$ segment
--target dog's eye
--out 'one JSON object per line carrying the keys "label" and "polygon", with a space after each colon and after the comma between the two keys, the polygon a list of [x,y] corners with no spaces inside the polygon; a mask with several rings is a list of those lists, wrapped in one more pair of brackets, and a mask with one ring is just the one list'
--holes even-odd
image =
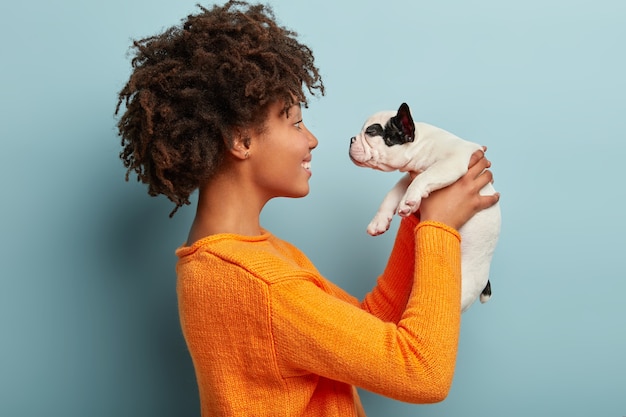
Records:
{"label": "dog's eye", "polygon": [[365,133],[366,134],[373,137],[376,136],[382,136],[383,134],[383,128],[381,124],[372,124],[366,128]]}

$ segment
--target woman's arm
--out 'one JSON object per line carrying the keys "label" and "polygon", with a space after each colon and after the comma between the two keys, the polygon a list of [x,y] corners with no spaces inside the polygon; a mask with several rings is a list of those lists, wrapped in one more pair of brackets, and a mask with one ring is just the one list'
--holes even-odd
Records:
{"label": "woman's arm", "polygon": [[397,323],[405,310],[412,286],[414,273],[415,231],[418,223],[417,216],[410,216],[401,220],[389,259],[383,272],[378,278],[376,286],[365,297],[361,305],[363,309],[384,321]]}
{"label": "woman's arm", "polygon": [[447,394],[453,377],[460,324],[460,245],[458,233],[447,226],[432,222],[423,222],[415,229],[415,265],[411,293],[404,312],[398,323],[384,322],[367,312],[325,292],[314,281],[302,278],[282,281],[270,287],[272,328],[279,369],[284,377],[300,376],[304,373],[311,373],[359,386],[382,395],[408,402],[423,403],[441,401]]}
{"label": "woman's arm", "polygon": [[[413,232],[418,222],[417,216],[410,216],[403,219],[398,230],[392,251],[384,271],[378,279],[377,284],[371,292],[367,294],[361,305],[367,311],[384,321],[397,322],[404,311],[412,286],[414,262],[413,251],[415,242]],[[493,204],[497,201],[497,196],[479,196],[477,190],[481,189],[487,182],[492,180],[491,173],[484,170],[490,166],[489,161],[484,158],[484,151],[477,151],[472,155],[468,168],[468,173],[456,183],[445,190],[433,192],[428,199],[424,199],[420,212],[422,220],[433,220],[442,222],[446,224],[462,224],[476,212]]]}
{"label": "woman's arm", "polygon": [[[421,212],[422,222],[415,227],[413,253],[408,253],[407,259],[414,260],[411,274],[409,295],[404,309],[397,323],[384,321],[366,311],[322,290],[313,279],[295,279],[282,281],[271,288],[272,328],[279,368],[284,377],[301,375],[308,372],[362,387],[377,393],[404,401],[417,403],[442,401],[447,395],[453,378],[460,327],[461,260],[459,228],[477,212],[496,203],[499,196],[479,196],[480,189],[492,180],[489,165],[482,152],[477,152],[473,157],[467,174],[452,185],[434,193],[422,202]],[[376,291],[377,297],[388,296],[396,291],[385,292],[382,288]],[[365,300],[368,304],[380,306],[384,303]],[[406,252],[406,245],[402,243],[400,252]],[[385,270],[393,276],[392,265]]]}

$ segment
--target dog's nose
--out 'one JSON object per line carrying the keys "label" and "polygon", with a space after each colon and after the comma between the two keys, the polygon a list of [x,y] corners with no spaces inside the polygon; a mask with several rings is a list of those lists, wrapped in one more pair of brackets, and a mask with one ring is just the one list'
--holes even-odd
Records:
{"label": "dog's nose", "polygon": [[354,135],[350,140],[350,144],[352,144],[356,141],[356,137]]}

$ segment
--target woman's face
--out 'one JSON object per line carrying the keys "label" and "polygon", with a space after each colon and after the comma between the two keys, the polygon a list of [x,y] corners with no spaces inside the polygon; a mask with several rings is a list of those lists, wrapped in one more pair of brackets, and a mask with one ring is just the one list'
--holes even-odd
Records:
{"label": "woman's face", "polygon": [[282,103],[274,103],[269,109],[264,131],[255,137],[251,142],[249,163],[253,164],[254,176],[255,183],[267,199],[278,197],[302,197],[308,194],[309,188],[311,152],[318,144],[316,137],[306,128],[302,121],[302,111],[299,103],[290,107],[286,113],[282,111],[284,107]]}

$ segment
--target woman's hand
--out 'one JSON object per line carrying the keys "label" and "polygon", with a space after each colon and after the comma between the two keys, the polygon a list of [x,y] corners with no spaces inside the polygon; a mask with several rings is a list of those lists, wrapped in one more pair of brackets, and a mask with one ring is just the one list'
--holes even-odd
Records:
{"label": "woman's hand", "polygon": [[476,213],[497,203],[500,197],[499,193],[489,196],[483,196],[478,193],[486,184],[493,181],[493,174],[487,169],[492,165],[484,156],[485,147],[483,150],[477,150],[471,157],[468,172],[454,183],[442,189],[433,192],[426,198],[422,200],[419,211],[420,221],[435,221],[443,223],[458,230]]}

